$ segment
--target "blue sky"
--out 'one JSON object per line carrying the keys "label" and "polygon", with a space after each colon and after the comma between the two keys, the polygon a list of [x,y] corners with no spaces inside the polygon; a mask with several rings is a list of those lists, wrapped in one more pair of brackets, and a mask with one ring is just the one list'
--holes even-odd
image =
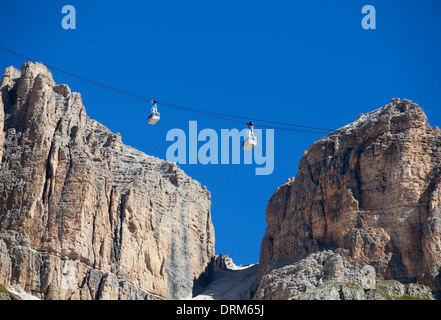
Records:
{"label": "blue sky", "polygon": [[[56,67],[106,84],[177,105],[248,117],[335,129],[355,120],[356,116],[381,107],[395,97],[410,99],[424,109],[431,125],[441,125],[441,117],[439,95],[441,91],[441,1],[431,0],[250,1],[119,1],[51,0],[43,1],[18,0],[0,2],[0,45]],[[212,218],[216,232],[216,253],[230,254],[238,265],[258,262],[261,240],[265,230],[265,213],[267,202],[278,186],[297,173],[298,162],[304,150],[323,135],[275,130],[274,172],[269,176],[255,176],[255,164],[215,165],[180,165],[186,173],[208,187],[212,194]],[[88,115],[122,135],[123,142],[147,153],[165,159],[167,149],[171,143],[165,140],[169,129],[178,128],[188,132],[189,121],[197,121],[199,130],[210,127],[220,133],[221,129],[243,128],[238,124],[189,112],[159,106],[161,119],[156,126],[147,126],[146,119],[150,106],[145,102],[100,88],[54,71],[56,83],[67,83],[73,90],[81,93]],[[369,4],[376,8],[376,30],[365,30],[361,27],[362,7]],[[64,30],[61,26],[63,5],[73,5],[76,9],[76,30]],[[19,69],[24,60],[0,51],[0,69],[13,65]]]}

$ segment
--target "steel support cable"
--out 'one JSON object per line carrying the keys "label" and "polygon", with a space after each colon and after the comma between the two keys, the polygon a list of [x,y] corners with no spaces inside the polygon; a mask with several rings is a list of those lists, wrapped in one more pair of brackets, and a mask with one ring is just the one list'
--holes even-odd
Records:
{"label": "steel support cable", "polygon": [[[198,113],[213,117],[219,118],[225,120],[243,124],[247,122],[242,122],[234,119],[248,120],[286,126],[291,128],[277,127],[258,124],[259,127],[291,131],[312,133],[327,134],[334,130],[329,129],[300,125],[296,124],[279,122],[254,118],[233,115],[198,109],[180,106],[157,100],[156,100],[159,105]],[[75,74],[47,64],[45,64],[49,69],[57,71],[78,79],[121,94],[145,101],[151,101],[151,99],[145,96],[128,91],[104,84],[100,82]],[[33,62],[37,62],[37,60],[26,56],[1,46],[0,49],[1,49],[9,53]],[[295,129],[297,128],[303,128],[301,129]],[[310,130],[304,130],[306,129],[312,129]]]}

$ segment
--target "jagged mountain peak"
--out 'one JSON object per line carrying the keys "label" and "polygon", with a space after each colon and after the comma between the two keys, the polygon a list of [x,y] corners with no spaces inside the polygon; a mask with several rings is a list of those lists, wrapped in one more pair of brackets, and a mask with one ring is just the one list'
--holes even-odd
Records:
{"label": "jagged mountain peak", "polygon": [[146,154],[123,144],[120,133],[113,133],[103,125],[87,116],[80,94],[71,91],[67,85],[56,85],[51,73],[43,64],[28,62],[23,65],[20,71],[12,67],[5,69],[0,88],[0,284],[20,286],[30,293],[44,299],[158,299],[191,297],[196,278],[204,280],[206,268],[214,255],[214,230],[211,220],[210,193],[197,182],[186,175],[177,165]]}
{"label": "jagged mountain peak", "polygon": [[441,164],[441,140],[439,128],[430,126],[422,108],[408,100],[392,99],[389,104],[363,115],[359,115],[355,121],[327,135],[310,146],[301,158],[297,175],[277,190],[269,201],[266,213],[267,229],[261,245],[260,266],[261,270],[270,269],[272,265],[302,259],[311,253],[327,250],[346,249],[348,262],[373,265],[379,278],[421,283],[430,286],[437,294],[441,289],[439,279],[441,260],[440,242],[441,236],[440,214]]}

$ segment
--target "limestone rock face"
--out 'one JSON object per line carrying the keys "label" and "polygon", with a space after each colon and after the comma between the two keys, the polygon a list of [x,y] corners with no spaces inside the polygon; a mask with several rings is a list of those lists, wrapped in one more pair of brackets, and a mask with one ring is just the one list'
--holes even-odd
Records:
{"label": "limestone rock face", "polygon": [[274,263],[299,260],[314,252],[344,248],[349,250],[347,261],[353,264],[357,261],[374,266],[377,275],[385,279],[396,279],[403,283],[418,282],[428,285],[438,293],[441,289],[440,279],[441,255],[441,132],[439,128],[430,126],[422,108],[408,100],[393,99],[388,105],[366,114],[358,116],[356,121],[333,132],[313,144],[301,158],[297,175],[278,189],[269,201],[266,213],[267,229],[261,245],[260,268],[269,271]]}
{"label": "limestone rock face", "polygon": [[376,282],[376,288],[369,290],[364,290],[360,284],[346,283],[327,283],[326,285],[299,295],[292,298],[292,300],[434,300],[431,290],[427,286],[413,283],[405,285],[395,280],[383,281],[381,280]]}
{"label": "limestone rock face", "polygon": [[214,230],[211,220],[210,193],[196,181],[191,179],[176,165],[145,154],[122,143],[121,137],[87,116],[80,95],[71,91],[67,85],[56,85],[47,67],[38,63],[25,63],[20,71],[10,67],[6,69],[0,87],[0,283],[6,286],[17,284],[30,293],[44,299],[174,299],[190,297],[195,279],[199,280],[214,254]]}
{"label": "limestone rock face", "polygon": [[269,270],[259,279],[254,299],[261,300],[286,300],[315,289],[329,282],[356,282],[356,273],[359,274],[361,269],[353,267],[347,258],[345,254],[336,253],[330,250],[315,252],[308,255],[302,259],[294,262],[279,262],[273,263],[271,270]]}
{"label": "limestone rock face", "polygon": [[421,284],[403,284],[395,280],[384,280],[376,279],[376,275],[365,273],[373,266],[365,265],[351,264],[348,259],[348,250],[338,249],[334,251],[326,250],[313,253],[295,262],[276,265],[259,280],[254,298],[258,300],[284,300],[288,299],[301,300],[379,300],[410,299],[433,300],[433,296],[429,287]]}

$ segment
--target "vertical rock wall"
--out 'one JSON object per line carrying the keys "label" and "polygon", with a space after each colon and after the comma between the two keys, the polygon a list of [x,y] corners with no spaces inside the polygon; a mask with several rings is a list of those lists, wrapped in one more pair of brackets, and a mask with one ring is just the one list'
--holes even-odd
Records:
{"label": "vertical rock wall", "polygon": [[388,279],[396,279],[403,282],[420,282],[428,285],[435,290],[440,291],[441,245],[441,186],[440,182],[441,148],[440,129],[429,125],[422,108],[408,100],[393,99],[391,103],[379,109],[358,117],[356,121],[337,130],[314,143],[305,153],[300,162],[297,175],[276,191],[269,201],[266,214],[267,229],[261,245],[260,269],[270,268],[271,263],[298,260],[314,252],[339,248],[349,249],[349,256],[353,262],[357,261],[374,265],[378,276]]}
{"label": "vertical rock wall", "polygon": [[29,62],[23,65],[21,71],[9,66],[4,73],[0,89],[0,283],[5,285],[18,284],[28,292],[45,299],[175,299],[191,296],[194,280],[200,278],[214,254],[214,234],[210,209],[210,193],[196,181],[191,179],[176,165],[145,154],[122,143],[121,137],[87,116],[79,93],[74,93],[65,85],[56,85],[49,70],[42,64]]}

